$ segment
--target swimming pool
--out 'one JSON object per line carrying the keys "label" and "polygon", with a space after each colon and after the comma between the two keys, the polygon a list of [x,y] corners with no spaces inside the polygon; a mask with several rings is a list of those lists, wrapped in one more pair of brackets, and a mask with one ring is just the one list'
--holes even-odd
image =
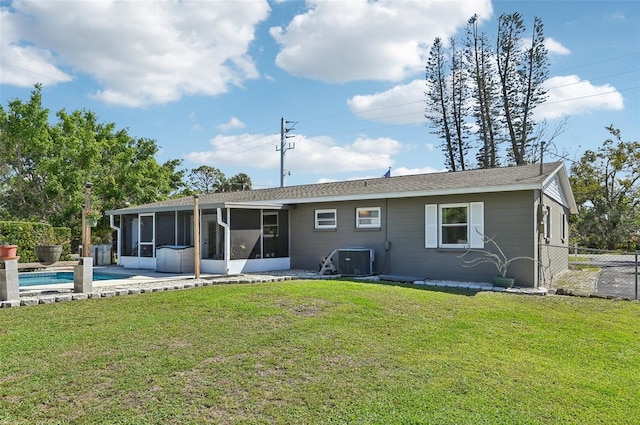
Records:
{"label": "swimming pool", "polygon": [[[39,272],[19,273],[19,287],[26,287],[55,284],[72,283],[74,282],[74,273],[70,271],[68,272]],[[93,270],[93,280],[96,281],[125,279],[133,276],[120,273],[111,273]]]}

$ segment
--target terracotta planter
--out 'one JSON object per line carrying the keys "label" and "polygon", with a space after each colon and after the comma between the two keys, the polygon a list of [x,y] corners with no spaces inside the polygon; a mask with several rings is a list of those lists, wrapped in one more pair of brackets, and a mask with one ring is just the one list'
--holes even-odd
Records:
{"label": "terracotta planter", "polygon": [[515,282],[515,278],[511,277],[494,276],[494,286],[509,288],[513,286]]}
{"label": "terracotta planter", "polygon": [[0,245],[0,258],[5,259],[11,259],[15,258],[17,254],[17,250],[18,246],[16,245]]}
{"label": "terracotta planter", "polygon": [[42,245],[34,247],[35,252],[38,262],[44,265],[51,265],[59,260],[63,249],[63,245]]}

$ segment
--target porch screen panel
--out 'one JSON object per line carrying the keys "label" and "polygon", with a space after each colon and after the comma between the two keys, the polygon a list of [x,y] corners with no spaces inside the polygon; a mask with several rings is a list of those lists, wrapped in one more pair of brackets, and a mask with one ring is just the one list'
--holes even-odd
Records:
{"label": "porch screen panel", "polygon": [[193,217],[193,210],[187,211],[178,211],[177,218],[177,237],[176,244],[179,245],[189,246],[193,246],[193,228],[194,224]]}
{"label": "porch screen panel", "polygon": [[157,247],[165,245],[176,245],[176,240],[175,235],[176,225],[175,212],[162,212],[156,214],[156,229],[155,246]]}
{"label": "porch screen panel", "polygon": [[276,257],[282,258],[283,257],[289,257],[289,227],[288,210],[281,210],[278,212],[279,224],[279,235],[277,243]]}
{"label": "porch screen panel", "polygon": [[272,211],[265,210],[263,213],[263,251],[262,256],[265,258],[280,258],[289,256],[288,210]]}
{"label": "porch screen panel", "polygon": [[122,216],[121,226],[122,232],[122,238],[121,255],[126,256],[138,256],[138,214],[133,215],[126,215]]}
{"label": "porch screen panel", "polygon": [[261,258],[261,210],[252,210],[232,209],[230,218],[231,250],[231,260],[240,259]]}
{"label": "porch screen panel", "polygon": [[140,215],[140,229],[139,233],[140,239],[140,257],[153,257],[154,247],[153,248],[154,234],[154,215]]}

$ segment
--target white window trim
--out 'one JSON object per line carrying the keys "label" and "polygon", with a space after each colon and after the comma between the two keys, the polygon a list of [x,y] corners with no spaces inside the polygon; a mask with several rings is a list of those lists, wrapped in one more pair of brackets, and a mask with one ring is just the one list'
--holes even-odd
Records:
{"label": "white window trim", "polygon": [[[321,209],[319,210],[315,210],[315,229],[336,229],[337,227],[337,210],[335,209]],[[326,225],[319,222],[319,215],[324,213],[332,213],[334,217],[333,220],[333,224]],[[325,220],[327,219],[322,219]]]}
{"label": "white window trim", "polygon": [[[450,204],[438,204],[438,235],[440,243],[439,246],[442,248],[468,248],[470,244],[470,226],[471,228],[470,219],[470,208],[468,203],[454,203]],[[463,225],[466,226],[466,243],[459,243],[451,244],[453,243],[446,244],[442,242],[444,239],[443,235],[443,231],[445,227],[462,227],[462,224],[455,225],[451,225],[445,226],[442,220],[444,215],[442,211],[447,208],[459,208],[461,207],[466,208],[467,212],[467,222]]]}
{"label": "white window trim", "polygon": [[563,211],[562,216],[562,241],[563,243],[567,240],[568,236],[568,221],[567,216]]}
{"label": "white window trim", "polygon": [[[425,248],[473,248],[480,249],[484,248],[484,202],[472,202],[468,203],[432,204],[425,205]],[[453,207],[458,207],[465,206],[468,208],[467,221],[467,244],[442,244],[442,212],[442,208]]]}
{"label": "white window trim", "polygon": [[[362,207],[360,208],[356,208],[356,228],[362,229],[371,228],[381,228],[381,207]],[[366,219],[370,219],[373,223],[365,224],[361,222],[360,212],[362,211],[377,212],[377,217],[366,217]]]}

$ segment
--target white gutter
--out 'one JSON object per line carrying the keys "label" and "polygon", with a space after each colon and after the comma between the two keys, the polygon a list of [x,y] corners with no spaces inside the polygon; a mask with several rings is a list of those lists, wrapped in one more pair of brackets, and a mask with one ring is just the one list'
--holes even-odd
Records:
{"label": "white gutter", "polygon": [[114,215],[110,215],[110,227],[117,232],[117,265],[121,265],[121,250],[122,242],[120,238],[121,238],[121,231],[120,227],[115,226],[114,221]]}
{"label": "white gutter", "polygon": [[[218,224],[224,228],[224,236],[225,234],[224,243],[225,247],[224,248],[224,267],[228,276],[229,272],[230,246],[230,233],[229,224],[224,222],[222,219],[222,208],[218,207],[217,210],[217,220]],[[227,207],[227,217],[230,218],[230,213]]]}

